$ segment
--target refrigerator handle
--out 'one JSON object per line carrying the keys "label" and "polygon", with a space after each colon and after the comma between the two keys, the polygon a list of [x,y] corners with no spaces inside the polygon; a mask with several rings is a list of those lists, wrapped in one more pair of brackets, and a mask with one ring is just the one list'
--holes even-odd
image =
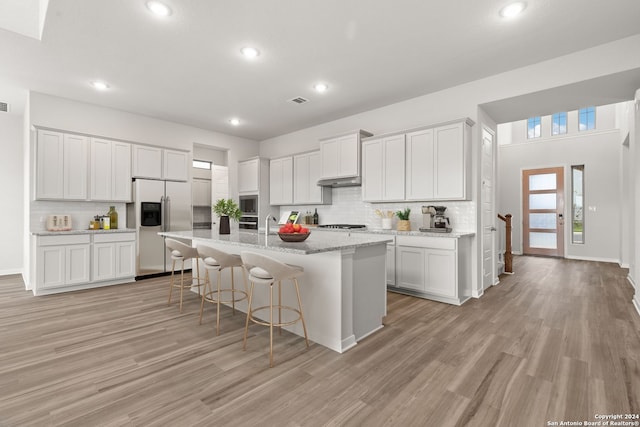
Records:
{"label": "refrigerator handle", "polygon": [[165,225],[167,220],[166,215],[166,204],[165,197],[161,195],[161,201],[160,199],[161,207],[160,211],[161,217],[161,230],[162,232],[166,231],[165,227],[167,226]]}
{"label": "refrigerator handle", "polygon": [[171,231],[170,228],[170,224],[171,224],[170,220],[171,200],[169,196],[165,196],[165,204],[166,220],[164,223],[165,230],[163,231]]}

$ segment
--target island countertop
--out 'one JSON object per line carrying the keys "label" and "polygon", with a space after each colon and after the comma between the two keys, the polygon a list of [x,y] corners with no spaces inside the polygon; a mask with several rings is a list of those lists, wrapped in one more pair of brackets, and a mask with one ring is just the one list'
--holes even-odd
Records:
{"label": "island countertop", "polygon": [[228,235],[221,235],[215,230],[201,230],[197,229],[186,231],[161,232],[157,234],[167,237],[195,241],[200,241],[212,243],[220,243],[251,248],[271,250],[281,252],[304,255],[351,249],[381,244],[393,241],[387,236],[369,236],[349,234],[340,235],[312,231],[311,235],[303,242],[283,242],[276,233],[265,236],[263,232],[249,231],[233,231]]}

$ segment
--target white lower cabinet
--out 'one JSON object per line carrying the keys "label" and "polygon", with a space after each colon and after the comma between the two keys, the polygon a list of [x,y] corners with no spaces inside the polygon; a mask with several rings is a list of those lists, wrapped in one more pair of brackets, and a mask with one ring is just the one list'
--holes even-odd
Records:
{"label": "white lower cabinet", "polygon": [[471,273],[470,256],[471,240],[470,236],[452,237],[397,236],[395,250],[396,261],[395,266],[395,285],[390,285],[389,290],[395,291],[447,303],[460,305],[471,296]]}
{"label": "white lower cabinet", "polygon": [[54,235],[36,236],[36,275],[34,293],[37,295],[112,284],[123,283],[129,280],[133,281],[135,274],[135,233],[86,234],[74,235]]}
{"label": "white lower cabinet", "polygon": [[387,280],[387,285],[392,286],[396,286],[396,262],[395,255],[396,249],[394,244],[388,243],[387,246],[386,258]]}
{"label": "white lower cabinet", "polygon": [[71,236],[39,236],[36,254],[37,258],[36,275],[36,287],[46,289],[64,287],[90,281],[90,235],[73,235]]}

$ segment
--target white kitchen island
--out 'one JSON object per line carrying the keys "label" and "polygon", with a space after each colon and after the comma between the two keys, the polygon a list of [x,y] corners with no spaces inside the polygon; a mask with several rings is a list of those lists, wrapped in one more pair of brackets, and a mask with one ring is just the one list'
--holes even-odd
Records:
{"label": "white kitchen island", "polygon": [[[382,321],[386,313],[386,243],[392,240],[387,236],[367,236],[313,232],[305,242],[283,242],[276,233],[266,236],[262,233],[234,231],[229,235],[219,235],[215,230],[195,230],[179,232],[161,232],[163,236],[191,241],[193,246],[207,245],[229,253],[239,254],[243,251],[251,251],[272,257],[286,263],[298,265],[304,268],[304,275],[299,278],[302,303],[310,340],[341,353],[356,345],[358,341],[383,327]],[[282,288],[284,305],[296,306],[295,294],[290,284],[284,282]],[[259,287],[254,292],[255,306],[268,305],[268,291]],[[298,323],[285,328],[303,337],[302,325]],[[223,277],[226,285],[230,281],[229,272],[225,270]],[[235,306],[246,313],[246,301]],[[239,273],[236,280],[236,286],[242,286]]]}

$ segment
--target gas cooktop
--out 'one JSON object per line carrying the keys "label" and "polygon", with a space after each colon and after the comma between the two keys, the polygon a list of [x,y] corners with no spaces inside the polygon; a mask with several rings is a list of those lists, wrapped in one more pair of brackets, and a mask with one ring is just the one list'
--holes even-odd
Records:
{"label": "gas cooktop", "polygon": [[318,228],[323,228],[342,229],[365,229],[367,225],[357,224],[322,224],[324,225],[319,225]]}

